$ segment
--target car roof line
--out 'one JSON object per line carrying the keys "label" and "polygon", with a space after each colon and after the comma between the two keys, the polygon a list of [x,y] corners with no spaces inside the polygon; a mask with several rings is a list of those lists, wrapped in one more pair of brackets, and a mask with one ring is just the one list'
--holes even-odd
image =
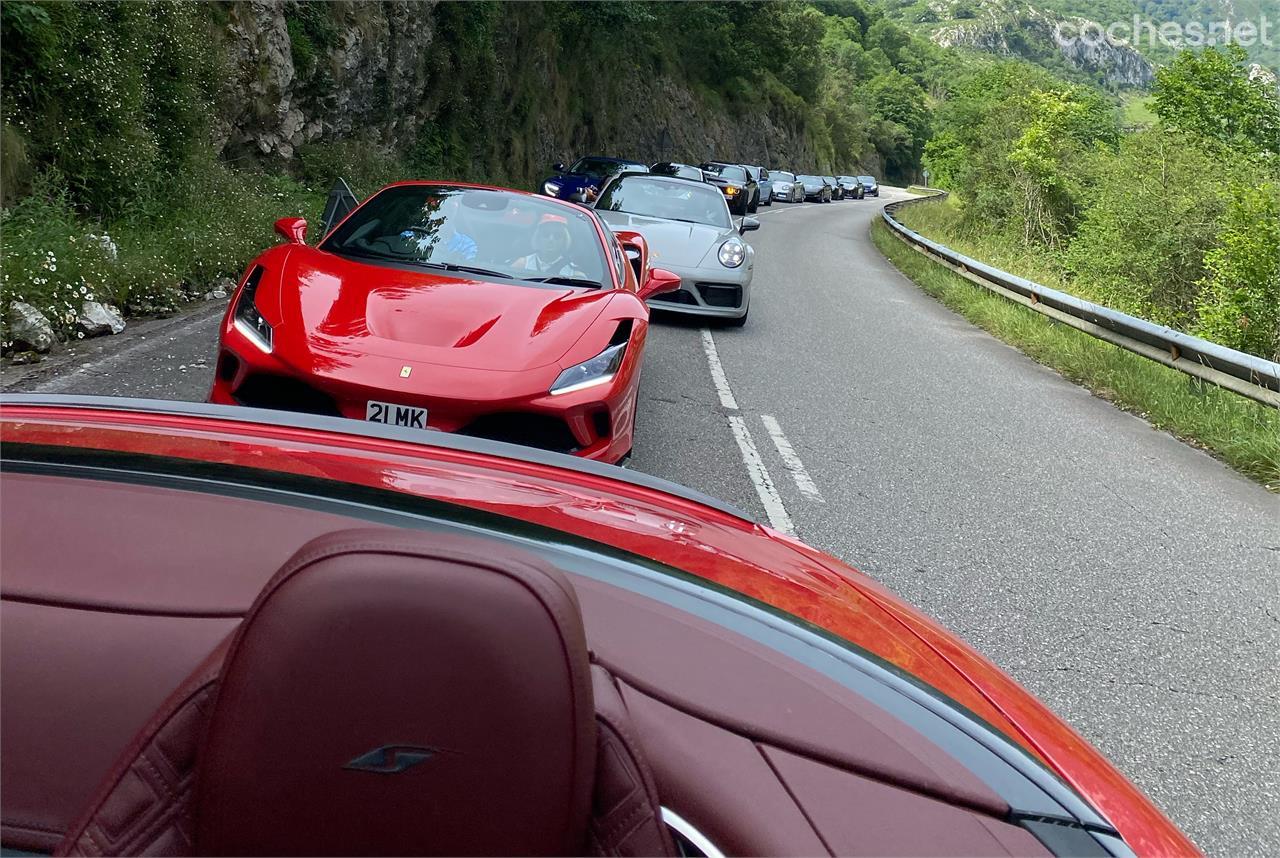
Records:
{"label": "car roof line", "polygon": [[432,431],[428,437],[409,429],[347,418],[187,401],[71,394],[1,393],[0,406],[74,408],[176,415],[259,424],[270,427],[298,428],[474,453],[563,469],[600,477],[663,493],[708,507],[751,524],[759,524],[749,514],[733,505],[707,494],[655,476],[570,455],[514,444],[438,431]]}

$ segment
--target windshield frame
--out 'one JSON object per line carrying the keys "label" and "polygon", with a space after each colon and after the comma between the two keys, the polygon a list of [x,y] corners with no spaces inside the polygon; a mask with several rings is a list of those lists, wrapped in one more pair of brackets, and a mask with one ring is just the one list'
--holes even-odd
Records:
{"label": "windshield frame", "polygon": [[[624,171],[649,172],[649,168],[646,164],[603,156],[582,156],[572,163],[566,172],[577,175],[586,175],[596,179],[610,179]],[[597,162],[611,164],[612,168],[610,172],[601,174],[582,170],[578,166],[584,162]]]}
{"label": "windshield frame", "polygon": [[506,272],[497,272],[493,275],[476,274],[464,271],[452,272],[441,264],[427,260],[423,263],[386,257],[375,258],[370,254],[351,253],[349,248],[335,248],[331,243],[346,224],[354,219],[371,203],[385,193],[405,189],[418,189],[424,194],[448,191],[487,191],[566,210],[564,216],[583,215],[594,229],[603,270],[596,292],[623,288],[610,257],[612,235],[592,208],[555,198],[502,187],[467,183],[447,183],[423,181],[408,181],[389,184],[379,189],[362,201],[326,234],[313,249],[336,256],[348,261],[375,267],[423,273],[443,273],[447,276],[458,276],[462,279],[477,279],[500,285],[518,285],[536,288],[540,285]]}
{"label": "windshield frame", "polygon": [[[705,162],[700,165],[700,169],[713,174],[717,177],[725,181],[737,183],[745,185],[753,181],[747,169],[742,165],[717,162]],[[740,170],[743,178],[727,176],[723,173],[725,169]]]}
{"label": "windshield frame", "polygon": [[[614,212],[672,222],[697,224],[723,230],[734,230],[733,218],[723,194],[715,187],[706,183],[699,183],[678,177],[653,174],[618,175],[606,185],[593,205],[599,212]],[[600,208],[600,203],[606,200],[615,187],[628,179],[650,181],[659,185],[678,189],[683,188],[693,188],[695,193],[703,193],[715,196],[720,204],[719,210],[724,212],[726,223],[712,223],[702,220],[670,217],[623,209]]]}

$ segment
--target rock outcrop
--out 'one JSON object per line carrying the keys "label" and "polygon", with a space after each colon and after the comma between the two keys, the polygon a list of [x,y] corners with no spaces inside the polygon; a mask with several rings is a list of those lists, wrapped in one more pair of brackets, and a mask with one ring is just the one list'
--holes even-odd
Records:
{"label": "rock outcrop", "polygon": [[307,144],[356,139],[401,152],[435,133],[448,141],[462,114],[493,135],[472,134],[468,161],[484,165],[486,173],[526,182],[545,174],[551,162],[590,153],[615,154],[646,160],[698,160],[714,156],[815,169],[816,155],[803,126],[779,112],[735,113],[666,75],[626,68],[583,70],[568,53],[571,49],[535,37],[540,27],[519,17],[539,13],[514,3],[503,13],[496,76],[486,93],[450,87],[451,77],[467,70],[439,68],[441,7],[434,1],[326,4],[324,45],[300,42],[294,4],[253,1],[230,6],[225,51],[233,71],[215,130],[215,142],[225,157],[288,160]]}

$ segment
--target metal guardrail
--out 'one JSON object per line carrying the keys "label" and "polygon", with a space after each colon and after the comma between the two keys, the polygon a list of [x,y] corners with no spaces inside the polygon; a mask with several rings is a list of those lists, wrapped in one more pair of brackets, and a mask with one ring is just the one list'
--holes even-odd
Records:
{"label": "metal guardrail", "polygon": [[1280,408],[1280,364],[1207,341],[1091,302],[994,268],[928,239],[898,222],[893,214],[903,206],[947,196],[945,191],[939,191],[932,194],[890,203],[883,208],[882,217],[893,233],[910,247],[973,282],[983,287],[1079,330],[1167,366],[1272,407]]}

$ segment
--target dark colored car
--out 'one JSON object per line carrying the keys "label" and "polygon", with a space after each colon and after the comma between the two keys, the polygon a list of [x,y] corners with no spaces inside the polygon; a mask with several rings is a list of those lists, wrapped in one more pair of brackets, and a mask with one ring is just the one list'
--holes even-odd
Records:
{"label": "dark colored car", "polygon": [[772,206],[772,184],[768,170],[761,166],[742,165],[758,186],[758,204],[768,207]]}
{"label": "dark colored car", "polygon": [[863,199],[865,195],[865,188],[857,178],[852,176],[837,176],[836,178],[844,194],[844,198]]}
{"label": "dark colored car", "polygon": [[732,214],[742,215],[756,211],[759,204],[759,185],[742,165],[717,162],[706,162],[700,165],[706,175],[706,180],[719,188],[725,196]]}
{"label": "dark colored car", "polygon": [[832,200],[841,200],[845,198],[845,194],[843,189],[835,176],[828,175],[821,177],[832,187]]}
{"label": "dark colored car", "polygon": [[877,180],[873,176],[865,175],[857,177],[863,185],[867,195],[879,197],[879,189]]}
{"label": "dark colored car", "polygon": [[0,397],[3,592],[0,752],[4,791],[0,843],[6,854],[145,855],[1192,855],[1196,848],[1090,744],[989,661],[871,578],[717,500],[644,474],[492,441],[307,415],[189,403],[40,396]]}
{"label": "dark colored car", "polygon": [[702,182],[706,182],[706,177],[702,169],[698,167],[676,162],[663,162],[650,165],[649,172],[655,175],[687,179]]}
{"label": "dark colored car", "polygon": [[833,195],[832,186],[821,176],[802,174],[795,178],[803,185],[805,201],[822,202],[822,203],[831,202]]}
{"label": "dark colored car", "polygon": [[581,202],[589,202],[610,178],[623,172],[649,172],[649,167],[644,163],[611,157],[587,156],[578,159],[570,167],[559,161],[551,166],[555,174],[544,181],[541,186],[540,191],[549,196]]}

